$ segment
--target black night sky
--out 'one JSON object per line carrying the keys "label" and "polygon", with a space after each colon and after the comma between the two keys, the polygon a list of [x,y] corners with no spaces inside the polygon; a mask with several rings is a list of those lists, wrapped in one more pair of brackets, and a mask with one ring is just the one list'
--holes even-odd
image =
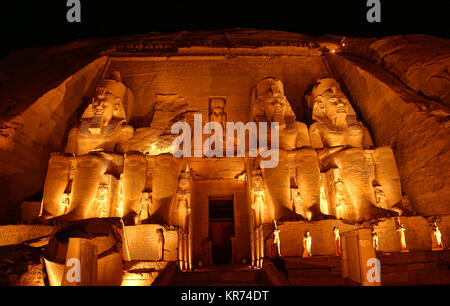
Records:
{"label": "black night sky", "polygon": [[152,0],[143,1],[131,0],[114,1],[110,0],[80,0],[82,23],[68,23],[66,19],[66,0],[55,0],[11,1],[0,2],[2,48],[0,52],[0,58],[15,50],[27,47],[58,44],[84,38],[117,36],[131,34],[140,34],[153,31],[172,32],[187,30],[211,30],[241,27],[290,31],[315,36],[326,34],[365,37],[377,37],[400,34],[427,34],[449,38],[450,20],[448,6],[449,0],[429,0],[417,1],[395,0],[381,0],[381,23],[370,23],[366,20],[367,0],[313,0],[309,1],[299,0],[284,1],[280,0],[239,0],[182,1],[162,0],[158,1]]}

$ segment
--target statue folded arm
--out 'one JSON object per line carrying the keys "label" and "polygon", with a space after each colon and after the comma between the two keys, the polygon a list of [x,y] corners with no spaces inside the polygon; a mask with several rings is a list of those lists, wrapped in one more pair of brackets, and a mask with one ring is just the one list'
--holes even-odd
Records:
{"label": "statue folded arm", "polygon": [[134,137],[134,128],[131,126],[127,125],[122,127],[120,133],[117,145],[116,146],[116,152],[119,153],[123,154],[127,152],[128,150],[128,141]]}
{"label": "statue folded arm", "polygon": [[296,148],[300,148],[311,147],[310,137],[308,131],[306,124],[299,122],[295,121],[295,125],[297,133],[296,140]]}
{"label": "statue folded arm", "polygon": [[77,145],[79,132],[80,128],[79,127],[75,127],[71,129],[69,133],[67,143],[64,152],[69,153],[76,154],[78,150]]}
{"label": "statue folded arm", "polygon": [[367,127],[363,126],[363,142],[362,144],[365,149],[374,147],[374,144],[370,133]]}

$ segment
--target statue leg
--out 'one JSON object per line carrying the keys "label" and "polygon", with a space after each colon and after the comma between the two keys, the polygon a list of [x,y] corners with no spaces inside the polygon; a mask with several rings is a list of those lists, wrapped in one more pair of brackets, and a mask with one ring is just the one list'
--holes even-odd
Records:
{"label": "statue leg", "polygon": [[316,151],[310,148],[306,148],[295,151],[295,156],[296,178],[299,191],[302,198],[302,209],[304,213],[304,217],[310,220],[313,218],[323,219],[323,215],[320,210],[320,173]]}
{"label": "statue leg", "polygon": [[92,201],[95,197],[97,192],[101,175],[104,174],[107,168],[107,163],[102,156],[94,154],[89,154],[82,156],[76,157],[76,171],[72,186],[72,200],[69,207],[68,219],[82,219],[89,218],[89,215]]}
{"label": "statue leg", "polygon": [[374,159],[375,171],[376,179],[381,186],[386,197],[386,205],[388,209],[392,209],[400,213],[402,212],[399,206],[401,205],[400,203],[402,195],[401,191],[401,187],[400,178],[392,149],[389,147],[381,147],[375,149],[374,155]]}
{"label": "statue leg", "polygon": [[153,220],[161,224],[163,223],[170,224],[171,219],[172,204],[178,188],[179,176],[181,163],[180,159],[174,157],[170,154],[161,154],[156,157],[155,162],[152,179],[153,180],[152,184],[153,206],[152,212]]}
{"label": "statue leg", "polygon": [[279,162],[276,168],[266,168],[262,169],[263,173],[265,187],[271,199],[276,220],[296,220],[296,215],[293,211],[290,199],[290,182],[289,163],[288,152],[281,149],[279,151]]}
{"label": "statue leg", "polygon": [[71,160],[69,156],[61,155],[54,155],[50,157],[49,164],[45,181],[43,196],[43,212],[42,214],[44,218],[51,218],[56,217],[60,215],[60,211],[62,196],[68,184],[71,167]]}
{"label": "statue leg", "polygon": [[139,215],[140,211],[140,201],[144,190],[146,185],[147,161],[144,155],[137,153],[129,154],[125,157],[124,166],[124,171],[123,175],[124,179],[123,191],[124,195],[124,218],[128,221],[134,220],[135,217]]}
{"label": "statue leg", "polygon": [[374,205],[375,201],[373,190],[366,167],[366,163],[363,150],[358,148],[352,148],[341,152],[335,156],[335,162],[341,170],[341,173],[344,184],[354,204],[356,213],[356,221],[369,220],[375,218],[379,218],[393,216],[393,212],[380,208]]}

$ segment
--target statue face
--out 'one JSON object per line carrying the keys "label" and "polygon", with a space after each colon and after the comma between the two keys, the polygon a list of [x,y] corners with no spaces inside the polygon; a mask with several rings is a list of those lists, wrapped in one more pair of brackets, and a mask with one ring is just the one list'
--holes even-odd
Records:
{"label": "statue face", "polygon": [[190,182],[188,178],[180,178],[179,183],[179,189],[182,190],[187,190],[189,186]]}
{"label": "statue face", "polygon": [[348,112],[350,108],[350,104],[348,100],[339,87],[331,85],[326,91],[317,96],[314,104],[314,113],[320,117],[322,116],[326,117],[334,123],[336,119],[342,117],[346,117]]}
{"label": "statue face", "polygon": [[271,84],[271,90],[262,97],[261,102],[264,108],[265,114],[267,119],[274,122],[280,121],[280,117],[282,118],[286,111],[287,104],[287,100],[283,93],[282,85],[277,83]]}
{"label": "statue face", "polygon": [[120,98],[113,95],[108,89],[103,87],[98,87],[96,93],[96,94],[92,101],[92,107],[94,111],[94,117],[101,118],[102,126],[107,126],[112,118],[113,116],[114,110],[118,109],[118,105],[120,102]]}
{"label": "statue face", "polygon": [[223,114],[223,108],[216,106],[218,107],[214,107],[213,109],[213,113],[218,116]]}
{"label": "statue face", "polygon": [[97,195],[99,200],[103,200],[107,198],[106,197],[108,189],[107,185],[101,184],[98,189],[98,193]]}

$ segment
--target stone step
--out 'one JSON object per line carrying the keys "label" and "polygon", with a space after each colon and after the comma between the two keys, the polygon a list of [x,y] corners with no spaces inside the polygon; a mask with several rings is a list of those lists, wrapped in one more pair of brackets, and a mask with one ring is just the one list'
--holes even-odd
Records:
{"label": "stone step", "polygon": [[231,281],[185,281],[171,280],[169,284],[167,285],[172,286],[254,286],[269,285],[267,284],[263,284],[256,282]]}
{"label": "stone step", "polygon": [[[288,272],[288,278],[290,279],[293,277],[314,277],[332,275],[330,270],[328,269],[289,269]],[[336,276],[340,275],[340,269],[338,274],[334,273],[332,273]]]}
{"label": "stone step", "polygon": [[289,278],[290,283],[294,286],[342,286],[346,285],[346,283],[344,279],[338,276],[334,276],[329,275],[325,276],[305,277],[295,277]]}
{"label": "stone step", "polygon": [[131,261],[127,262],[124,262],[123,268],[124,270],[122,285],[125,286],[150,286],[167,266],[168,262],[160,261]]}
{"label": "stone step", "polygon": [[229,281],[238,280],[246,282],[247,281],[254,281],[257,276],[257,272],[176,272],[176,279],[180,281],[188,281],[192,280],[199,281],[218,281],[216,280]]}
{"label": "stone step", "polygon": [[400,286],[423,285],[448,285],[450,282],[450,270],[440,271],[431,271],[423,270],[421,271],[398,272],[386,273],[382,273],[381,277],[381,281],[382,285],[387,286]]}
{"label": "stone step", "polygon": [[287,257],[283,258],[285,262],[285,269],[316,269],[322,267],[341,267],[341,257],[335,256],[318,256],[316,257],[307,258],[297,257]]}
{"label": "stone step", "polygon": [[167,265],[167,262],[163,261],[131,261],[127,262],[124,262],[124,263],[123,267],[125,271],[148,270],[149,271],[160,271],[164,270]]}
{"label": "stone step", "polygon": [[448,270],[448,266],[444,264],[440,264],[437,262],[423,262],[425,263],[421,263],[399,264],[393,264],[389,265],[385,264],[381,264],[381,273],[399,272],[418,271],[433,271]]}
{"label": "stone step", "polygon": [[201,271],[185,272],[176,271],[169,283],[169,285],[176,286],[183,286],[187,285],[190,286],[248,286],[271,285],[263,271],[257,271],[247,270],[231,266],[229,267],[220,267],[216,269],[213,267],[205,268]]}
{"label": "stone step", "polygon": [[417,263],[434,262],[441,261],[445,262],[450,263],[450,250],[444,250],[442,251],[412,251],[403,253],[399,252],[385,253],[378,253],[377,256],[380,259],[381,265],[398,264],[406,264]]}

